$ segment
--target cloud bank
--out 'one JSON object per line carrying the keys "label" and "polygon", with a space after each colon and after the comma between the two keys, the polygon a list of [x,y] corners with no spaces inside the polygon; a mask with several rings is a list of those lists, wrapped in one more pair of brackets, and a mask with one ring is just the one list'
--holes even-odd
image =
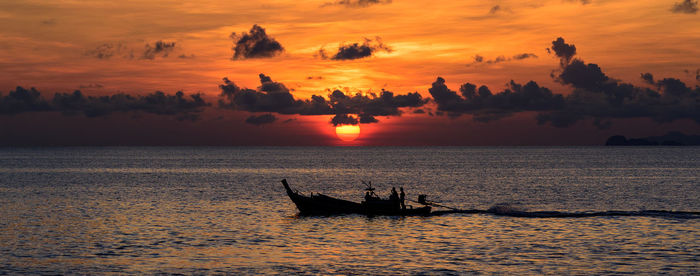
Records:
{"label": "cloud bank", "polygon": [[409,107],[422,107],[426,102],[419,93],[414,92],[403,95],[396,95],[392,92],[383,90],[377,95],[373,93],[362,94],[358,93],[349,95],[339,90],[332,91],[327,97],[316,95],[312,95],[311,99],[303,100],[295,99],[288,88],[284,84],[274,81],[268,76],[260,74],[260,86],[255,89],[241,88],[227,78],[223,79],[224,83],[220,85],[222,99],[219,100],[219,107],[224,108],[252,112],[262,112],[292,115],[336,115],[330,122],[335,125],[347,124],[370,123],[379,122],[374,116],[398,116],[402,113],[398,108]]}
{"label": "cloud bank", "polygon": [[700,87],[691,88],[677,78],[666,78],[656,81],[651,73],[640,74],[646,83],[654,85],[656,89],[638,87],[628,83],[624,83],[607,76],[597,64],[587,63],[576,57],[576,47],[572,44],[568,44],[560,37],[553,41],[550,49],[560,60],[560,69],[551,75],[559,82],[573,88],[573,92],[569,95],[556,94],[532,81],[524,85],[511,81],[506,89],[496,94],[492,94],[488,87],[465,83],[460,88],[460,94],[447,88],[444,78],[438,77],[429,90],[438,106],[438,110],[446,112],[451,116],[459,116],[463,114],[471,114],[476,121],[487,121],[505,117],[517,112],[528,111],[538,111],[536,118],[539,124],[547,124],[557,127],[568,127],[581,120],[590,119],[600,128],[611,127],[610,119],[631,118],[649,118],[660,123],[683,119],[690,119],[700,124]]}
{"label": "cloud bank", "polygon": [[142,112],[161,115],[171,115],[180,120],[198,120],[198,113],[202,111],[204,107],[209,106],[199,94],[193,94],[188,97],[182,92],[178,92],[173,95],[168,95],[159,91],[143,96],[134,96],[121,93],[108,96],[84,96],[81,91],[77,90],[72,93],[56,93],[51,100],[44,99],[39,91],[34,88],[26,89],[18,86],[14,91],[10,91],[7,96],[0,95],[0,114],[9,115],[27,112],[50,111],[57,111],[67,115],[82,114],[87,117],[103,117],[115,112]]}

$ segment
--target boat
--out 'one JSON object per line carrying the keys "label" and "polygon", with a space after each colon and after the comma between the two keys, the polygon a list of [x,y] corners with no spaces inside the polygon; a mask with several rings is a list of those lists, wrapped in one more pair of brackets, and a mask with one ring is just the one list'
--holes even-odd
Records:
{"label": "boat", "polygon": [[297,190],[292,190],[285,178],[281,181],[290,199],[296,205],[300,215],[331,215],[354,214],[359,214],[371,216],[383,215],[392,216],[405,216],[428,215],[431,211],[431,206],[426,206],[414,208],[408,204],[405,209],[399,207],[396,200],[386,199],[382,199],[375,194],[371,184],[366,188],[367,194],[361,203],[340,199],[317,193],[312,193],[308,196],[303,194]]}

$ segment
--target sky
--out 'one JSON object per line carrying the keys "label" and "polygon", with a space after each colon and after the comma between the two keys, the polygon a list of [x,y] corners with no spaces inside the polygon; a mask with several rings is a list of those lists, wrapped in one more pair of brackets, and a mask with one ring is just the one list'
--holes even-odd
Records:
{"label": "sky", "polygon": [[[562,0],[540,1],[443,1],[359,0],[281,1],[34,1],[0,1],[0,117],[0,146],[43,146],[88,145],[336,146],[447,145],[463,146],[562,145],[601,145],[611,135],[621,134],[630,137],[659,136],[671,131],[700,135],[700,20],[697,0],[650,1]],[[335,126],[359,123],[361,133],[355,141],[344,141],[335,136]]]}

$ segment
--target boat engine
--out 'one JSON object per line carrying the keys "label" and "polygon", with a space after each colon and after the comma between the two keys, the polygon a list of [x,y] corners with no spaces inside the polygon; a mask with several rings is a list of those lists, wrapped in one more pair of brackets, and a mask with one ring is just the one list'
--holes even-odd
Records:
{"label": "boat engine", "polygon": [[418,195],[418,200],[417,202],[424,205],[428,205],[427,201],[426,200],[426,196],[425,194],[422,194]]}

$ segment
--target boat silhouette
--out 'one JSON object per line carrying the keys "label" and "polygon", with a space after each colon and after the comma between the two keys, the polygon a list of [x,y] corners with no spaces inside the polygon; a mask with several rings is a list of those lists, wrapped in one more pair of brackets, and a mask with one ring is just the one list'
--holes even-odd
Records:
{"label": "boat silhouette", "polygon": [[405,216],[428,215],[431,211],[431,206],[426,206],[414,208],[408,204],[405,208],[401,208],[397,199],[383,199],[375,194],[371,184],[365,189],[367,193],[364,200],[360,203],[331,197],[318,193],[312,193],[307,196],[296,190],[292,190],[286,180],[282,179],[281,181],[289,197],[296,206],[300,215],[331,215],[354,214],[361,214],[371,216],[375,216],[380,215],[385,216]]}

